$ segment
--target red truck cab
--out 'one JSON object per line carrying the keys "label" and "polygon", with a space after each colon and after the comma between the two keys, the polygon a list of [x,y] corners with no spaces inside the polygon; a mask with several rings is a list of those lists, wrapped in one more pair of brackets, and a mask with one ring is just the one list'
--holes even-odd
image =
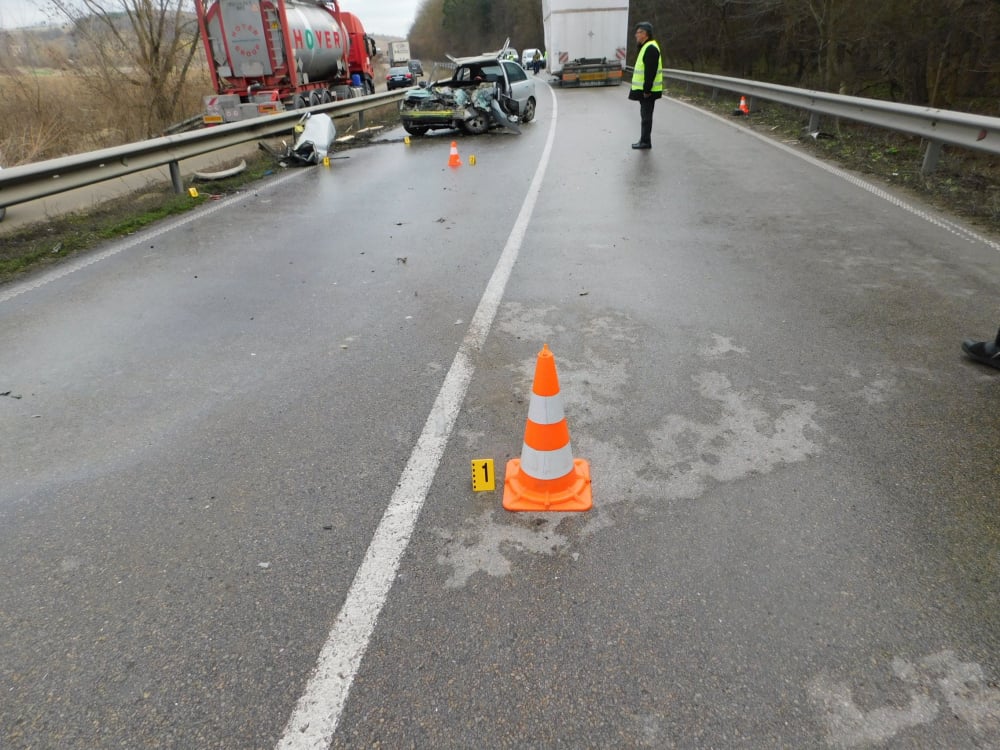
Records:
{"label": "red truck cab", "polygon": [[341,11],[340,15],[341,21],[348,34],[349,40],[348,66],[352,76],[359,75],[366,94],[374,93],[374,71],[372,60],[378,53],[374,38],[367,34],[360,20],[353,13]]}

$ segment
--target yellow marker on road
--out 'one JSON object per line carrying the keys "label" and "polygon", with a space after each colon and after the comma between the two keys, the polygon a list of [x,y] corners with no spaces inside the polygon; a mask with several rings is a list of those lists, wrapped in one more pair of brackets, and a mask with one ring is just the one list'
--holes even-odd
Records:
{"label": "yellow marker on road", "polygon": [[477,459],[472,461],[472,487],[474,492],[485,491],[491,491],[495,489],[495,480],[494,463],[493,459]]}

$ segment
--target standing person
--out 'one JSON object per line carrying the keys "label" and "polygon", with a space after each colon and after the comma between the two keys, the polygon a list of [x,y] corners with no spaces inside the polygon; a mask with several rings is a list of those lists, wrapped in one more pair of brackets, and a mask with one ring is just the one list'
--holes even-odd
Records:
{"label": "standing person", "polygon": [[629,99],[640,102],[641,135],[638,142],[632,144],[632,149],[651,149],[651,133],[655,101],[662,96],[663,87],[660,49],[658,44],[653,38],[653,28],[651,23],[644,21],[637,24],[634,32],[636,41],[639,48],[634,68]]}
{"label": "standing person", "polygon": [[541,54],[537,49],[534,53],[532,61],[532,66],[534,75],[538,75],[540,69],[541,61]]}

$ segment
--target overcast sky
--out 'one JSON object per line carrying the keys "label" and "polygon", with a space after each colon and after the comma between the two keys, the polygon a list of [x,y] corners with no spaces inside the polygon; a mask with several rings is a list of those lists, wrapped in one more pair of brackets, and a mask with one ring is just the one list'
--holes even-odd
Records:
{"label": "overcast sky", "polygon": [[[415,18],[417,9],[423,0],[341,0],[341,10],[350,11],[359,17],[369,33],[384,35],[406,36]],[[8,28],[43,23],[50,19],[40,8],[45,6],[44,0],[0,0],[0,28]]]}

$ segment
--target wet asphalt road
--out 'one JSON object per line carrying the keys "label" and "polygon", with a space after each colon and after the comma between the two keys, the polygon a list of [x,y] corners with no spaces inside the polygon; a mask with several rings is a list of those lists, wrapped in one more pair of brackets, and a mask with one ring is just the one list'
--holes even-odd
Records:
{"label": "wet asphalt road", "polygon": [[[672,100],[657,104],[652,152],[633,152],[639,109],[625,100],[625,89],[539,92],[539,117],[519,135],[457,139],[464,166],[446,167],[452,133],[414,140],[406,147],[399,131],[329,167],[285,173],[268,186],[0,291],[0,748],[271,748],[308,746],[303,739],[325,721],[329,734],[316,747],[1000,747],[1000,491],[996,410],[1000,374],[964,360],[958,346],[964,335],[990,336],[997,324],[1000,245],[902,199]],[[586,514],[507,514],[501,492],[472,492],[472,460],[492,458],[499,470],[520,452],[535,357],[544,342],[555,353],[575,455],[591,463],[594,509]],[[346,601],[376,620],[370,635],[348,628],[357,663],[333,669],[332,688],[310,693],[310,681]],[[392,514],[384,564],[375,530],[402,495],[406,510]],[[367,552],[390,585],[384,601],[362,567]],[[301,698],[317,718],[309,728],[293,719]],[[412,534],[393,520],[410,514]]]}

